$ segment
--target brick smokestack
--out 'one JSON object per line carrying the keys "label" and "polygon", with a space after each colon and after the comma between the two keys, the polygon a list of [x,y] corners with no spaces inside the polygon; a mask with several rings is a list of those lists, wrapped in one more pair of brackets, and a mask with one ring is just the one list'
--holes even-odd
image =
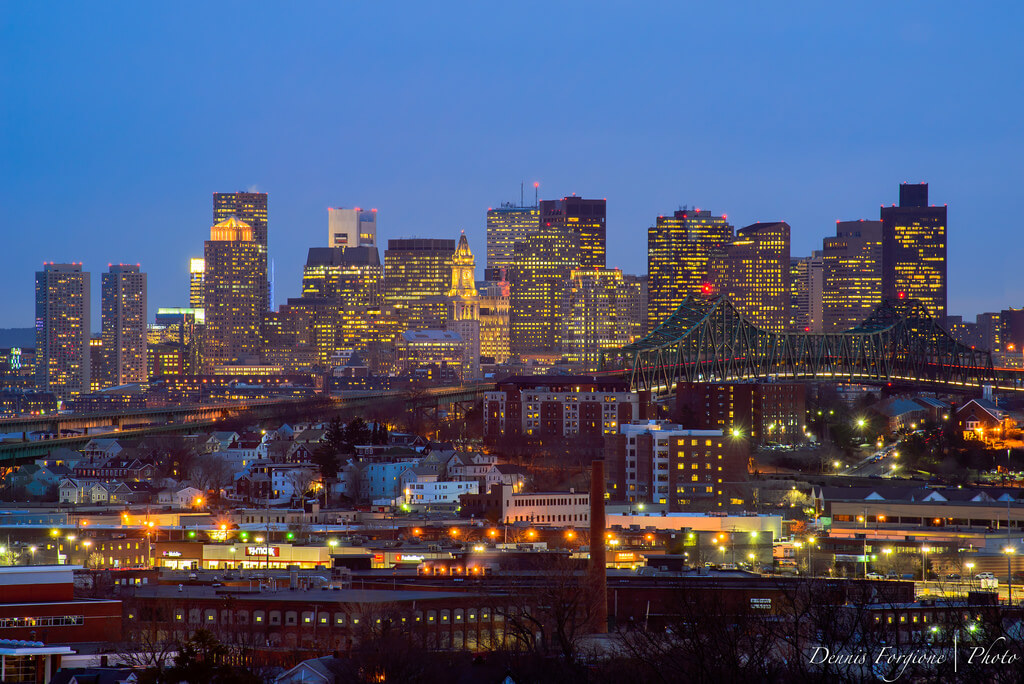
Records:
{"label": "brick smokestack", "polygon": [[606,633],[608,624],[606,563],[605,546],[606,523],[605,516],[605,489],[604,460],[597,459],[592,462],[590,497],[590,552],[589,581],[593,596],[594,606],[592,632],[597,633]]}

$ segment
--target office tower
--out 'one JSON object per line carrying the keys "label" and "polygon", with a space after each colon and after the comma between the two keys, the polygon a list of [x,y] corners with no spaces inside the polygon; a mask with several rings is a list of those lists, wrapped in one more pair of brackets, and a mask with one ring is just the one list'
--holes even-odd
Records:
{"label": "office tower", "polygon": [[217,224],[233,216],[252,227],[253,240],[266,247],[268,243],[268,193],[248,192],[236,192],[234,193],[214,193],[213,198],[214,211],[213,222]]}
{"label": "office tower", "polygon": [[678,308],[689,295],[708,293],[712,280],[708,265],[712,255],[720,253],[733,236],[733,227],[727,221],[725,216],[712,216],[711,211],[685,208],[674,212],[673,216],[659,216],[655,226],[648,229],[648,333],[653,332],[655,328]]}
{"label": "office tower", "polygon": [[480,307],[480,353],[482,358],[488,359],[497,364],[505,363],[511,354],[510,347],[510,287],[507,281],[501,280],[496,282],[487,282],[478,287]]}
{"label": "office tower", "polygon": [[555,356],[559,353],[562,328],[559,321],[561,296],[574,269],[579,267],[579,251],[575,246],[572,236],[561,230],[555,230],[544,227],[528,241],[517,243],[512,271],[510,308],[511,350],[514,355],[534,355]]}
{"label": "office tower", "polygon": [[395,346],[396,370],[401,375],[415,378],[432,385],[445,385],[456,384],[463,380],[464,369],[462,363],[466,355],[464,342],[457,332],[446,330],[407,330],[396,338]]}
{"label": "office tower", "polygon": [[376,246],[376,229],[377,209],[363,210],[357,207],[353,209],[337,208],[328,208],[329,229],[328,246],[344,248]]}
{"label": "office tower", "polygon": [[881,301],[882,293],[882,221],[854,221],[837,222],[836,237],[824,238],[822,251],[823,269],[823,287],[822,294],[823,324],[825,332],[843,331],[854,327],[864,320]]}
{"label": "office tower", "polygon": [[326,298],[339,298],[346,304],[352,306],[358,305],[376,307],[381,306],[383,295],[383,272],[377,248],[373,246],[348,247],[315,247],[309,249],[303,273],[303,297]]}
{"label": "office tower", "polygon": [[204,258],[190,258],[190,278],[189,307],[195,311],[197,320],[201,324],[204,320],[204,312],[205,262]]}
{"label": "office tower", "polygon": [[181,360],[181,373],[192,375],[200,374],[202,370],[203,335],[204,327],[199,318],[200,310],[190,308],[160,307],[157,311],[154,324],[147,326],[147,345],[151,351],[150,356],[150,375],[154,375],[153,355],[152,350],[158,347],[162,349],[171,348],[179,350],[175,356]]}
{"label": "office tower", "polygon": [[107,273],[102,274],[102,333],[104,362],[102,372],[104,386],[117,386],[133,383],[140,383],[148,381],[146,339],[147,301],[147,278],[138,265],[111,264]]}
{"label": "office tower", "polygon": [[899,206],[882,207],[880,212],[883,225],[883,243],[882,254],[883,268],[882,291],[883,297],[899,299],[903,298],[919,300],[934,318],[941,322],[945,319],[947,295],[946,237],[947,227],[947,207],[928,206],[928,184],[900,184]]}
{"label": "office tower", "polygon": [[810,301],[809,297],[810,285],[810,257],[791,257],[789,269],[789,288],[790,314],[789,330],[799,332],[810,332]]}
{"label": "office tower", "polygon": [[90,274],[82,271],[81,264],[62,264],[48,263],[43,270],[35,273],[36,389],[53,392],[62,400],[90,391],[91,367],[89,350],[90,330]]}
{"label": "office tower", "polygon": [[582,268],[606,268],[606,200],[588,199],[572,196],[556,200],[540,200],[540,224],[543,228],[564,232],[572,238],[574,247],[578,252],[576,260]]}
{"label": "office tower", "polygon": [[206,369],[259,355],[261,317],[266,308],[265,247],[254,240],[252,226],[233,216],[212,226],[210,240],[206,241],[204,249],[205,265],[204,305],[205,315],[204,365]]}
{"label": "office tower", "polygon": [[385,302],[401,310],[408,328],[442,328],[447,317],[448,303],[446,297],[449,288],[451,275],[451,259],[456,247],[455,239],[394,239],[388,241],[388,247],[385,253]]}
{"label": "office tower", "polygon": [[606,350],[620,347],[632,342],[639,336],[640,324],[637,314],[639,303],[639,287],[637,283],[627,283],[619,269],[580,269],[572,271],[570,280],[561,295],[561,349],[568,361],[586,371],[597,371],[600,367],[601,354]]}
{"label": "office tower", "polygon": [[104,351],[104,342],[101,334],[92,334],[89,341],[90,377],[89,392],[97,392],[103,389],[110,384],[105,381],[104,370],[106,362]]}
{"label": "office tower", "polygon": [[270,307],[270,287],[268,275],[268,193],[235,192],[237,193],[214,193],[213,200],[214,205],[213,220],[215,225],[233,216],[250,227],[253,235],[252,239],[259,247],[260,256],[254,264],[260,278],[261,313]]}
{"label": "office tower", "polygon": [[514,259],[515,243],[529,239],[538,229],[540,209],[536,206],[531,207],[517,206],[510,203],[503,203],[500,207],[487,209],[487,265],[484,278],[489,281],[498,281],[509,276]]}
{"label": "office tower", "polygon": [[624,274],[623,278],[626,283],[631,285],[635,294],[635,304],[633,309],[630,314],[630,319],[636,321],[638,333],[638,337],[642,337],[646,335],[648,331],[647,311],[648,309],[648,275],[634,275]]}
{"label": "office tower", "polygon": [[446,329],[459,335],[463,343],[464,357],[462,365],[462,379],[470,379],[478,376],[481,351],[480,328],[480,302],[475,280],[475,261],[464,232],[451,258],[451,272],[450,287],[447,293],[450,307]]}
{"label": "office tower", "polygon": [[720,261],[716,258],[713,263],[722,263],[719,272],[714,275],[717,290],[728,296],[733,305],[751,322],[761,328],[780,333],[789,325],[790,307],[789,272],[790,266],[790,227],[786,222],[753,223],[738,230],[735,239],[728,244]]}
{"label": "office tower", "polygon": [[824,328],[823,298],[824,284],[824,263],[822,250],[814,250],[808,264],[809,332],[816,333],[823,332]]}

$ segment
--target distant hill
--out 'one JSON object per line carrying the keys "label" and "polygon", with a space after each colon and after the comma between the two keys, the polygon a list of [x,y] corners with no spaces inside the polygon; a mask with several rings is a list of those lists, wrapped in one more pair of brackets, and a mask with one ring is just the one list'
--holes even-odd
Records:
{"label": "distant hill", "polygon": [[0,328],[0,348],[22,347],[35,348],[35,328]]}

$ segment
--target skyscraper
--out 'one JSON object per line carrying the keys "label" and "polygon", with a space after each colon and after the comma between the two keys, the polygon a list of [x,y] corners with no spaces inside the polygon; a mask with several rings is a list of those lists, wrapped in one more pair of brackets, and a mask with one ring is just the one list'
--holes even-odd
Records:
{"label": "skyscraper", "polygon": [[652,331],[682,304],[687,296],[709,291],[713,280],[709,268],[709,261],[713,255],[721,252],[733,236],[733,228],[725,216],[712,216],[711,211],[685,208],[674,212],[673,216],[659,216],[656,225],[648,229],[648,332]]}
{"label": "skyscraper", "polygon": [[254,263],[260,282],[261,313],[270,308],[270,287],[268,275],[268,193],[236,192],[234,193],[213,193],[213,220],[215,225],[233,216],[250,227],[253,235],[252,239],[259,247],[259,257]]}
{"label": "skyscraper", "polygon": [[62,400],[90,391],[90,274],[82,271],[81,264],[49,264],[44,265],[44,270],[35,273],[36,385],[38,389],[53,392]]}
{"label": "skyscraper", "polygon": [[383,297],[383,272],[377,248],[373,246],[347,247],[314,247],[309,249],[303,273],[303,297],[330,298],[340,298],[346,305],[354,306],[358,305],[376,307],[381,305]]}
{"label": "skyscraper", "polygon": [[532,207],[516,206],[510,203],[503,203],[500,207],[487,209],[487,264],[484,278],[489,281],[501,281],[503,269],[508,278],[513,264],[515,243],[529,239],[538,229],[540,209],[536,206]]}
{"label": "skyscraper", "polygon": [[810,267],[811,257],[791,257],[789,269],[789,289],[790,311],[789,330],[799,332],[810,332]]}
{"label": "skyscraper", "polygon": [[357,207],[353,209],[337,208],[328,208],[328,246],[346,248],[365,246],[376,246],[376,230],[377,209],[363,210]]}
{"label": "skyscraper", "polygon": [[568,360],[585,371],[599,370],[600,356],[604,350],[624,346],[638,338],[641,324],[637,316],[640,294],[639,283],[626,281],[619,269],[605,269],[581,268],[573,271],[561,297],[561,350]]}
{"label": "skyscraper", "polygon": [[104,386],[116,386],[133,383],[140,383],[148,381],[146,335],[147,307],[147,278],[138,265],[111,264],[107,273],[102,274],[102,316],[103,382]]}
{"label": "skyscraper", "polygon": [[947,207],[928,206],[928,184],[900,184],[899,206],[882,207],[883,239],[882,255],[883,265],[882,293],[884,297],[916,299],[922,302],[932,316],[941,322],[945,320],[947,297],[946,233],[947,229]]}
{"label": "skyscraper", "polygon": [[539,207],[541,227],[564,232],[573,239],[573,246],[578,252],[576,260],[582,268],[606,268],[606,199],[588,199],[572,196],[556,200],[542,200]]}
{"label": "skyscraper", "polygon": [[205,261],[203,258],[190,258],[190,301],[189,308],[196,310],[196,321],[203,324],[204,318],[204,313]]}
{"label": "skyscraper", "polygon": [[252,358],[260,353],[260,327],[262,314],[266,309],[266,250],[254,238],[251,226],[233,216],[211,227],[211,239],[205,242],[205,275],[204,298],[206,327],[204,345],[204,364],[206,368],[229,363],[237,359]]}
{"label": "skyscraper", "polygon": [[573,270],[579,267],[579,251],[574,242],[573,236],[566,231],[542,227],[530,240],[516,243],[510,288],[511,292],[510,308],[511,352],[517,355],[557,355],[560,349],[561,327],[559,318],[561,297]]}
{"label": "skyscraper", "polygon": [[393,239],[388,241],[388,247],[385,253],[385,302],[401,310],[408,329],[441,328],[447,319],[448,307],[447,295],[451,277],[451,259],[456,247],[455,239]]}
{"label": "skyscraper", "polygon": [[788,326],[790,313],[789,269],[790,227],[786,222],[754,223],[738,230],[736,236],[726,247],[720,272],[715,275],[716,288],[727,295],[733,304],[746,318],[756,325],[770,331],[781,332]]}
{"label": "skyscraper", "polygon": [[832,332],[850,329],[862,322],[881,301],[882,293],[882,256],[883,226],[881,221],[837,221],[836,236],[824,239],[822,252],[823,272],[822,307],[824,332]]}
{"label": "skyscraper", "polygon": [[481,357],[487,358],[498,364],[505,363],[511,354],[510,347],[510,287],[508,281],[488,281],[482,285],[478,284],[480,307],[480,351]]}
{"label": "skyscraper", "polygon": [[481,345],[480,334],[480,303],[475,281],[475,261],[464,232],[451,258],[451,283],[447,295],[450,307],[446,330],[458,333],[464,344],[463,379],[474,378],[479,374],[480,349]]}

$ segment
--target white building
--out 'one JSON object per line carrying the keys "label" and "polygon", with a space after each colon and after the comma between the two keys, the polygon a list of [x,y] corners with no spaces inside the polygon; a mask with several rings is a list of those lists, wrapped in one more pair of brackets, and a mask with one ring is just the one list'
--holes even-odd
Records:
{"label": "white building", "polygon": [[505,523],[525,522],[550,524],[557,526],[578,526],[589,525],[590,497],[589,492],[545,492],[513,494],[508,487],[503,503],[503,519]]}
{"label": "white building", "polygon": [[453,481],[415,482],[410,484],[404,491],[404,499],[406,504],[413,505],[459,504],[459,496],[466,494],[477,494],[479,489],[478,482],[474,481]]}
{"label": "white building", "polygon": [[329,226],[329,247],[339,247],[376,246],[376,227],[377,209],[363,210],[359,208],[350,209],[340,208],[328,208]]}

